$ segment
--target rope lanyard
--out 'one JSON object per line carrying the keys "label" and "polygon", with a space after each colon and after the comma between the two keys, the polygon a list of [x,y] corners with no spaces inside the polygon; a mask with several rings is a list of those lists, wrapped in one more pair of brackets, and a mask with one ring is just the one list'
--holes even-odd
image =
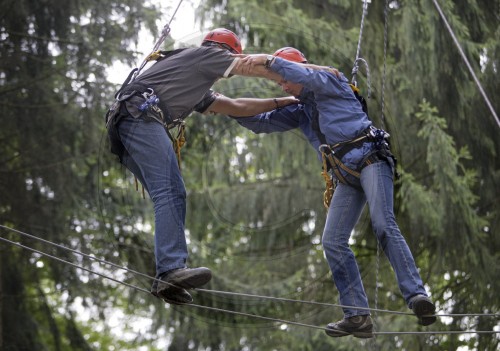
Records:
{"label": "rope lanyard", "polygon": [[358,42],[356,54],[354,63],[354,67],[352,73],[353,77],[352,78],[352,83],[356,86],[357,86],[356,81],[356,77],[358,70],[358,65],[357,65],[361,49],[362,36],[364,27],[364,22],[367,11],[368,6],[368,2],[367,0],[363,0],[363,7],[361,20],[359,37],[358,38]]}
{"label": "rope lanyard", "polygon": [[381,117],[382,129],[385,129],[385,120],[384,116],[385,100],[385,94],[386,72],[387,53],[388,33],[388,20],[389,0],[386,0],[384,10],[384,32],[383,65],[382,83],[381,94]]}
{"label": "rope lanyard", "polygon": [[328,210],[329,207],[335,190],[335,184],[333,181],[332,176],[328,173],[328,169],[327,162],[328,162],[326,153],[323,151],[321,151],[322,159],[322,173],[321,173],[325,181],[325,190],[323,196],[323,201],[324,207]]}
{"label": "rope lanyard", "polygon": [[151,52],[143,61],[140,67],[134,73],[132,77],[131,82],[135,80],[135,79],[140,73],[147,63],[152,60],[158,58],[158,50],[160,46],[168,36],[170,32],[170,26],[183,0],[180,0],[170,20],[164,27],[159,38],[155,44]]}
{"label": "rope lanyard", "polygon": [[367,13],[368,5],[368,0],[363,0],[363,7],[360,27],[360,31],[359,35],[355,59],[352,71],[352,75],[351,84],[357,87],[357,82],[356,78],[359,70],[359,63],[363,63],[365,66],[367,74],[368,87],[368,91],[367,98],[370,98],[371,94],[370,73],[368,64],[366,60],[360,57],[362,38],[364,27],[365,17]]}
{"label": "rope lanyard", "polygon": [[185,123],[183,120],[178,126],[178,132],[176,137],[172,140],[174,148],[177,158],[179,170],[181,169],[181,148],[185,145],[186,141],[185,132]]}

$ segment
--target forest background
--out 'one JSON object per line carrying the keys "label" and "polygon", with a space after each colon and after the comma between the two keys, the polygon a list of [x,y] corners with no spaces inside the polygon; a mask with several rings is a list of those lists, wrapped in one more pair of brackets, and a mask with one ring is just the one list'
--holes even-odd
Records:
{"label": "forest background", "polygon": [[[188,191],[187,232],[191,266],[209,266],[215,275],[205,291],[192,292],[197,306],[171,306],[147,294],[152,280],[35,239],[42,239],[154,276],[152,205],[135,187],[133,178],[107,151],[104,116],[118,86],[108,81],[109,69],[119,60],[132,69],[145,58],[137,51],[140,28],[150,29],[151,47],[178,4],[161,9],[148,2],[103,0],[43,0],[3,0],[0,5],[0,319],[0,350],[360,350],[497,350],[499,345],[500,268],[499,125],[484,100],[437,11],[433,0],[370,1],[365,21],[360,54],[369,64],[370,80],[363,65],[357,77],[362,93],[367,96],[371,119],[389,132],[402,176],[395,186],[397,220],[410,246],[432,297],[443,315],[435,325],[423,329],[411,315],[373,311],[378,332],[433,332],[437,333],[379,335],[373,340],[328,338],[320,328],[342,317],[337,294],[320,245],[325,213],[322,203],[323,181],[315,152],[298,131],[266,135],[251,134],[228,117],[193,114],[187,121],[187,143],[182,152],[182,171]],[[272,52],[285,45],[302,49],[312,63],[337,67],[350,78],[358,42],[363,2],[342,0],[312,1],[202,0],[196,10],[197,27],[191,31],[198,40],[207,29],[221,26],[234,30],[243,40],[246,53]],[[495,110],[499,112],[500,0],[463,1],[438,0],[441,7]],[[372,308],[408,312],[386,258],[379,252],[365,211],[350,241],[357,257]],[[236,77],[216,83],[216,90],[230,97],[252,96],[267,97],[283,94],[272,81]],[[200,306],[233,310],[315,326],[311,328],[209,310]],[[321,305],[215,293],[221,291],[325,303]],[[36,249],[87,269],[83,270],[13,243]],[[162,50],[187,45],[168,38]],[[451,330],[479,330],[491,333],[446,333]],[[387,5],[387,26],[383,13]]]}

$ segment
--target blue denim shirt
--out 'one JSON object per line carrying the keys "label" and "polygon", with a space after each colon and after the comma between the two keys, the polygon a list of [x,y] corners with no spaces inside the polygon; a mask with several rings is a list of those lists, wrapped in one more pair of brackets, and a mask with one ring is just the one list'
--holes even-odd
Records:
{"label": "blue denim shirt", "polygon": [[251,117],[238,117],[234,118],[239,124],[257,134],[264,133],[283,132],[299,128],[320,156],[318,149],[321,143],[317,135],[312,126],[314,99],[312,92],[305,92],[298,97],[301,103],[296,105],[290,105]]}
{"label": "blue denim shirt", "polygon": [[[302,104],[288,106],[252,117],[236,118],[237,123],[257,133],[268,133],[284,131],[300,128],[320,156],[318,149],[320,141],[312,127],[313,109],[315,103],[319,114],[319,126],[327,141],[330,145],[354,139],[373,123],[363,111],[361,105],[353,93],[348,81],[343,75],[339,78],[335,75],[327,71],[309,69],[300,64],[293,63],[277,57],[270,68],[288,81],[301,84],[305,86],[298,97]],[[362,147],[353,149],[342,158],[343,163],[350,168],[356,169],[364,157],[374,148],[373,143],[364,143]]]}
{"label": "blue denim shirt", "polygon": [[294,63],[277,57],[270,68],[273,71],[281,75],[285,80],[303,85],[305,89],[313,92],[316,105],[319,112],[319,123],[320,129],[325,136],[328,144],[330,145],[354,139],[373,123],[368,118],[368,117],[363,111],[359,102],[352,91],[348,81],[342,74],[340,79],[334,74],[328,71],[308,68],[301,64]]}

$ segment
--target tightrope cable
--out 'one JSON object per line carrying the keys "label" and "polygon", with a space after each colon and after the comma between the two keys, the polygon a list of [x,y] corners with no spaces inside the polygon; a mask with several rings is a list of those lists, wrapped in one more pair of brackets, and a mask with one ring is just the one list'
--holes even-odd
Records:
{"label": "tightrope cable", "polygon": [[[0,236],[0,240],[19,247],[36,253],[85,271],[98,276],[104,278],[133,289],[150,294],[148,290],[136,286],[119,280],[109,276],[76,264],[39,250],[30,247],[10,240]],[[237,315],[275,322],[292,325],[317,329],[326,330],[326,328],[314,325],[308,324],[271,317],[262,316],[254,314],[224,309],[213,307],[194,304],[185,304],[189,306],[209,310],[222,312]],[[415,334],[491,334],[500,333],[500,331],[474,331],[468,330],[466,331],[436,331],[414,332],[374,332],[373,335],[392,335]],[[128,270],[124,266],[120,269]],[[96,257],[90,256],[87,257],[93,259]],[[3,229],[8,227],[0,225]],[[199,291],[203,291],[203,289],[195,289]],[[59,246],[63,248],[65,246]],[[107,261],[101,260],[103,262]]]}
{"label": "tightrope cable", "polygon": [[[284,302],[306,304],[326,307],[347,308],[401,315],[415,316],[414,313],[374,308],[353,306],[306,300],[294,299],[253,294],[237,292],[232,292],[209,289],[198,288],[196,289],[192,289],[200,292],[221,295],[244,297],[280,302]],[[23,232],[19,230],[2,225],[0,225],[0,228],[14,232],[26,237],[48,244],[61,249],[69,251],[87,258],[116,268],[151,280],[159,280],[154,277],[148,275],[118,264],[98,258],[92,255],[86,254],[82,252],[44,239],[28,233]],[[496,313],[481,313],[453,314],[440,313],[435,315],[437,317],[495,317],[500,318],[500,314]],[[55,259],[61,260],[59,257]]]}
{"label": "tightrope cable", "polygon": [[90,273],[115,282],[137,290],[149,293],[151,293],[147,290],[122,281],[106,275],[92,270],[87,268],[71,262],[60,258],[42,251],[38,250],[22,244],[12,241],[2,237],[0,237],[0,240],[19,247],[39,254],[63,263],[67,264],[76,268],[81,269]]}

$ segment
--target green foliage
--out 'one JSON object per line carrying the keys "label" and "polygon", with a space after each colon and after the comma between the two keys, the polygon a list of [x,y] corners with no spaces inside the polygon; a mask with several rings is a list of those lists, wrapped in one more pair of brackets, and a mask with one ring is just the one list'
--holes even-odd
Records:
{"label": "green foliage", "polygon": [[[145,27],[157,34],[158,9],[141,2],[85,1],[21,1],[4,1],[0,7],[0,223],[82,251],[154,276],[152,207],[148,197],[135,190],[134,179],[107,151],[102,116],[116,88],[107,82],[106,71],[118,59],[132,66],[141,58],[133,51],[139,29]],[[498,128],[431,1],[390,1],[385,77],[384,73],[384,1],[371,1],[365,21],[360,54],[369,62],[371,87],[363,69],[357,77],[364,94],[371,88],[370,117],[390,132],[402,175],[396,195],[398,221],[439,309],[447,313],[499,312],[499,218],[498,185],[500,181]],[[188,119],[187,145],[182,151],[182,171],[188,191],[187,224],[191,264],[211,267],[215,276],[206,289],[334,303],[338,297],[320,245],[326,212],[322,206],[323,183],[316,154],[299,131],[254,136],[228,117],[194,115]],[[3,242],[0,246],[0,347],[9,350],[161,350],[357,350],[361,348],[415,350],[454,350],[462,346],[474,350],[496,350],[499,339],[489,334],[473,335],[466,339],[454,334],[382,336],[370,341],[349,338],[331,339],[318,329],[288,325],[190,306],[169,306],[143,293]],[[349,77],[356,53],[363,1],[228,1],[207,0],[197,10],[199,24],[231,28],[242,37],[246,52],[272,52],[283,46],[294,46],[302,50],[311,62],[338,67]],[[441,6],[497,111],[500,106],[493,94],[499,90],[498,67],[500,31],[497,0],[462,2],[439,0]],[[394,274],[377,246],[366,210],[351,238],[372,307],[408,311],[396,286]],[[339,308],[195,291],[195,304],[322,326],[343,316]],[[420,328],[413,317],[376,313],[378,331],[494,330],[499,319],[475,317],[441,318],[433,327]],[[151,286],[149,279],[117,271],[2,229],[1,236],[37,248],[146,290]],[[236,77],[218,82],[214,88],[224,95],[265,97],[283,94],[275,84],[261,80]]]}
{"label": "green foliage", "polygon": [[[134,54],[130,49],[137,37],[138,30],[145,23],[152,27],[156,14],[139,3],[128,1],[118,3],[110,1],[66,1],[63,5],[56,1],[5,1],[1,3],[0,32],[0,124],[1,155],[0,160],[0,223],[66,246],[112,258],[117,251],[117,239],[103,231],[99,212],[100,188],[98,173],[101,167],[99,155],[103,134],[103,117],[105,108],[114,89],[106,80],[106,70],[114,60],[134,61]],[[113,289],[101,289],[102,280],[92,276],[83,278],[80,272],[53,260],[43,259],[27,250],[22,251],[2,246],[2,264],[0,268],[3,289],[0,293],[2,349],[15,350],[85,350],[91,348],[83,336],[75,316],[66,312],[78,296],[88,300],[89,304],[104,308]],[[2,229],[2,236],[74,262],[74,256]],[[121,207],[108,215],[124,212]],[[67,296],[63,301],[58,298],[58,293]],[[16,296],[13,304],[6,296]],[[35,264],[43,264],[44,269],[37,269]],[[124,239],[129,235],[125,233],[119,237]],[[41,284],[50,288],[40,290]],[[124,243],[123,257],[127,257]],[[50,304],[59,301],[56,307]]]}

